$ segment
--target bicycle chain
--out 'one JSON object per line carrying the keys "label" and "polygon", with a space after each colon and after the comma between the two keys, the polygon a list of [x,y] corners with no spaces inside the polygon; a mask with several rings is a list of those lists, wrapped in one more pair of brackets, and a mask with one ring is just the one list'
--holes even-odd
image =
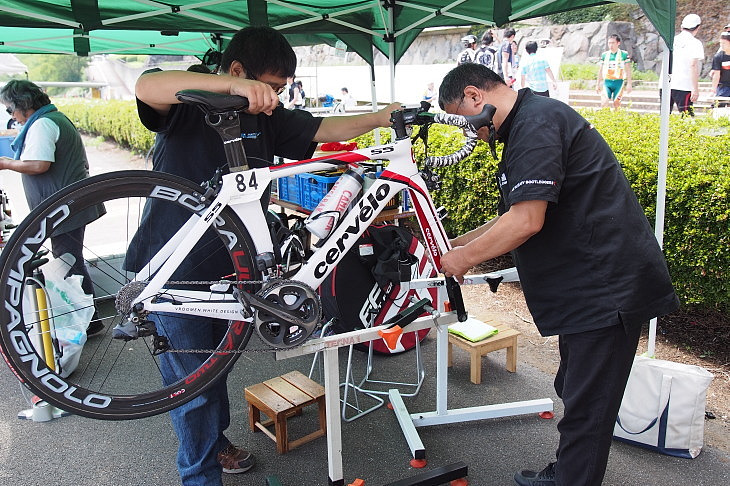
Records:
{"label": "bicycle chain", "polygon": [[[236,350],[199,349],[170,349],[165,352],[176,353],[207,354],[232,354],[255,353],[264,353],[288,350],[292,348],[280,348],[271,347],[267,348],[259,348]],[[214,285],[218,284],[237,285],[243,284],[246,285],[262,285],[267,282],[260,280],[234,281],[217,280],[215,281],[167,281],[166,284],[179,285]]]}

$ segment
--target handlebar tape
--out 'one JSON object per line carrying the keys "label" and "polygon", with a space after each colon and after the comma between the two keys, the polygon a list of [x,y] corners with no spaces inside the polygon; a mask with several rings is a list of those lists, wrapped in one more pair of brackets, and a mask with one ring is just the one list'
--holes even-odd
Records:
{"label": "handlebar tape", "polygon": [[427,157],[425,161],[427,165],[439,167],[452,165],[462,160],[471,154],[477,143],[477,133],[480,128],[487,126],[492,126],[492,119],[497,109],[493,105],[485,104],[480,115],[467,116],[448,114],[436,114],[434,117],[434,122],[453,126],[463,129],[467,137],[466,141],[461,149],[451,154],[443,156]]}

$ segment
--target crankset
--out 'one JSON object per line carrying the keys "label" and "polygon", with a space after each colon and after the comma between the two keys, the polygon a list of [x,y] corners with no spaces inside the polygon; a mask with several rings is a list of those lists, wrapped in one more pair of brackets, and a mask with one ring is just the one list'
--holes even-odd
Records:
{"label": "crankset", "polygon": [[319,297],[313,289],[303,283],[289,280],[278,280],[265,284],[260,291],[255,294],[240,292],[237,296],[244,307],[252,307],[255,311],[254,323],[257,333],[264,342],[277,348],[293,347],[302,343],[312,334],[319,324],[321,319],[321,305]]}

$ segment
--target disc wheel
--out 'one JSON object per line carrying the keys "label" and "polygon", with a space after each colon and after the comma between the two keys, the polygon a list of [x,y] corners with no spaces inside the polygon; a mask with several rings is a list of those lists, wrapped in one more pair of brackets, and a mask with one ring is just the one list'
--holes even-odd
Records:
{"label": "disc wheel", "polygon": [[[166,412],[194,398],[227,372],[239,355],[232,352],[244,348],[253,332],[253,325],[240,321],[213,320],[215,337],[209,350],[192,352],[183,337],[200,330],[200,318],[177,314],[182,330],[165,329],[165,320],[155,315],[146,316],[155,323],[157,332],[168,339],[170,350],[157,356],[152,336],[124,342],[111,337],[114,326],[128,320],[114,309],[116,294],[137,275],[130,270],[130,242],[136,250],[136,261],[147,261],[152,257],[150,246],[161,246],[168,237],[161,228],[203,213],[210,202],[199,200],[200,186],[173,175],[146,171],[124,171],[94,176],[64,189],[37,207],[15,231],[0,255],[0,287],[4,302],[0,309],[0,347],[7,362],[19,379],[37,395],[63,410],[87,417],[112,420],[139,418]],[[67,377],[70,366],[59,355],[64,348],[63,338],[69,333],[65,323],[74,321],[85,328],[91,309],[73,302],[60,306],[53,297],[50,283],[40,284],[32,277],[34,264],[42,274],[50,265],[39,260],[42,253],[51,253],[51,235],[100,205],[104,205],[105,213],[85,226],[83,255],[94,287],[93,306],[94,317],[102,320],[104,330],[86,339],[77,368]],[[189,275],[201,276],[201,269],[208,269],[211,279],[259,280],[258,271],[253,263],[253,246],[244,226],[231,209],[225,209],[174,274],[172,280],[190,280]],[[174,383],[162,383],[161,366],[179,362],[184,378]],[[156,298],[174,300],[176,287],[172,286]],[[48,301],[47,309],[39,309],[37,302],[38,289]],[[210,286],[198,284],[183,287],[209,291]],[[152,206],[162,218],[152,219],[148,211]],[[134,236],[150,243],[146,245],[133,244]],[[194,366],[182,358],[197,355]],[[137,279],[144,283],[151,276],[139,275]],[[220,291],[221,299],[232,289]],[[242,286],[247,292],[259,289]]]}

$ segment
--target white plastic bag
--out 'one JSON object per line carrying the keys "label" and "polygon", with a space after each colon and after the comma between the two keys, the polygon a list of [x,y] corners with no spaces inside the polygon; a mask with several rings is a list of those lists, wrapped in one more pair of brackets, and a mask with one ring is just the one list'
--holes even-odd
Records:
{"label": "white plastic bag", "polygon": [[614,437],[625,442],[651,449],[664,454],[680,457],[693,458],[700,454],[703,445],[706,392],[714,376],[702,367],[636,356],[624,395],[614,430]]}
{"label": "white plastic bag", "polygon": [[[93,296],[86,294],[83,290],[81,284],[83,277],[79,275],[72,275],[65,278],[70,266],[68,262],[73,260],[72,255],[66,254],[58,259],[54,259],[41,267],[45,283],[45,288],[48,304],[51,337],[57,341],[58,345],[54,353],[56,357],[56,365],[60,370],[61,377],[67,377],[75,370],[78,365],[83,347],[87,339],[86,331],[94,312]],[[34,302],[33,287],[27,285],[24,294],[24,317],[27,322],[36,322],[38,318]],[[40,355],[44,354],[38,349]],[[33,342],[39,343],[40,339]]]}

